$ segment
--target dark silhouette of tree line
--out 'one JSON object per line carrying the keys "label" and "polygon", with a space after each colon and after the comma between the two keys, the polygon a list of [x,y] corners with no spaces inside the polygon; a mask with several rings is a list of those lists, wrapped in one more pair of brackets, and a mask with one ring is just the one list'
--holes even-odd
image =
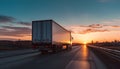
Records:
{"label": "dark silhouette of tree line", "polygon": [[25,49],[32,48],[32,41],[23,41],[21,40],[15,41],[1,40],[0,41],[0,50],[12,50],[21,49]]}
{"label": "dark silhouette of tree line", "polygon": [[91,43],[88,43],[91,45],[104,47],[113,49],[120,50],[120,41],[118,40],[113,40],[115,41],[107,42],[109,41],[104,42],[100,42],[96,41],[97,42],[91,41]]}

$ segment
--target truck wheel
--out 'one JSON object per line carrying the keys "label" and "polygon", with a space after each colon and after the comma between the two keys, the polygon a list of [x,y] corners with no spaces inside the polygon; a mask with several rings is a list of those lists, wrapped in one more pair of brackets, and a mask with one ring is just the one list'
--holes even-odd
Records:
{"label": "truck wheel", "polygon": [[71,46],[67,45],[67,50],[71,50],[73,48]]}

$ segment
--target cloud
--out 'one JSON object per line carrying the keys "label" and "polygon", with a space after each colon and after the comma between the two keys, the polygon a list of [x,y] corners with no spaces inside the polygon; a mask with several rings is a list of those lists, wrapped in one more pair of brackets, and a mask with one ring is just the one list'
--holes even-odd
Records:
{"label": "cloud", "polygon": [[13,40],[14,38],[14,40],[19,38],[20,39],[26,39],[24,40],[29,39],[30,39],[31,35],[31,23],[23,21],[20,21],[15,18],[10,16],[0,15],[0,40],[5,39],[5,40],[12,39]]}
{"label": "cloud", "polygon": [[116,25],[114,25],[110,27],[119,28],[120,28],[120,26]]}
{"label": "cloud", "polygon": [[13,40],[14,41],[19,39],[11,38],[6,38],[2,37],[4,38],[0,37],[1,42],[2,41],[6,40],[4,41],[8,40],[6,41],[9,41]]}
{"label": "cloud", "polygon": [[81,28],[77,29],[76,28],[69,30],[74,34],[84,34],[97,32],[109,32],[111,30],[106,29],[102,29],[90,28]]}
{"label": "cloud", "polygon": [[99,28],[110,27],[116,28],[120,28],[120,25],[111,25],[115,23],[117,22],[114,22],[114,23],[108,24],[109,23],[103,24],[91,24],[87,26],[83,25],[82,25],[76,27],[83,27],[86,28],[84,27],[89,28],[97,28],[95,29]]}
{"label": "cloud", "polygon": [[13,17],[8,16],[0,15],[0,23],[2,23],[13,22],[15,20],[17,20]]}
{"label": "cloud", "polygon": [[109,30],[105,29],[99,30],[95,29],[88,29],[84,30],[78,33],[83,34],[85,34],[95,32],[105,32]]}
{"label": "cloud", "polygon": [[0,15],[0,23],[4,23],[3,24],[5,23],[16,24],[27,26],[31,26],[31,23],[22,21],[19,21],[15,18],[10,16]]}
{"label": "cloud", "polygon": [[12,36],[17,37],[30,36],[31,34],[31,29],[26,27],[16,27],[6,26],[2,26],[2,28],[0,28],[0,35],[3,36]]}
{"label": "cloud", "polygon": [[81,27],[92,28],[101,28],[105,25],[99,24],[92,24],[88,25],[80,25],[77,27]]}
{"label": "cloud", "polygon": [[100,24],[92,24],[87,27],[96,28],[100,28],[104,27]]}
{"label": "cloud", "polygon": [[27,22],[18,22],[19,24],[27,26],[31,26],[31,23]]}
{"label": "cloud", "polygon": [[120,26],[118,25],[114,25],[100,24],[91,24],[89,25],[79,25],[75,26],[67,27],[72,33],[79,34],[84,34],[98,32],[105,32],[116,31],[120,31]]}

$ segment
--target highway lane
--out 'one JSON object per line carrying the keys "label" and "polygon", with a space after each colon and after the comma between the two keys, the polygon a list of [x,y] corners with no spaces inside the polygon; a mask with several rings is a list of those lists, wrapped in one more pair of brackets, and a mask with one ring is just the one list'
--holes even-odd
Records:
{"label": "highway lane", "polygon": [[90,51],[86,45],[84,45],[80,48],[82,49],[78,52],[77,53],[71,61],[66,67],[66,69],[107,69],[105,65],[103,65],[105,64],[101,62],[95,54],[91,51]]}
{"label": "highway lane", "polygon": [[11,62],[6,62],[6,64],[0,64],[0,69],[101,69],[102,66],[102,69],[105,69],[105,66],[101,64],[104,64],[100,62],[98,58],[97,60],[97,56],[96,58],[95,56],[92,52],[88,50],[86,46],[76,46],[78,47],[74,47],[71,51],[65,51],[53,54],[48,54],[44,55],[38,54],[24,58]]}
{"label": "highway lane", "polygon": [[0,51],[0,58],[10,57],[18,55],[27,54],[35,52],[38,52],[38,50],[28,49],[22,49],[24,50],[19,50],[7,51]]}

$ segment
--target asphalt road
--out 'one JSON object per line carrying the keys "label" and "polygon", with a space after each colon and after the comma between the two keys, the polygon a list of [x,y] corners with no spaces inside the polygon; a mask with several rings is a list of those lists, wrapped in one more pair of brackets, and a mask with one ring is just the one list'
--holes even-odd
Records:
{"label": "asphalt road", "polygon": [[0,58],[3,58],[13,56],[19,55],[32,53],[37,52],[38,52],[38,50],[28,49],[22,49],[24,50],[19,50],[7,51],[0,51]]}
{"label": "asphalt road", "polygon": [[72,47],[74,48],[70,51],[63,51],[58,53],[52,54],[48,54],[42,55],[39,53],[35,53],[27,55],[16,56],[9,58],[9,57],[5,59],[4,57],[4,59],[0,59],[0,69],[106,69],[106,68],[102,62],[95,56],[93,52],[90,51],[87,47],[88,46],[83,45],[85,46],[80,46]]}

